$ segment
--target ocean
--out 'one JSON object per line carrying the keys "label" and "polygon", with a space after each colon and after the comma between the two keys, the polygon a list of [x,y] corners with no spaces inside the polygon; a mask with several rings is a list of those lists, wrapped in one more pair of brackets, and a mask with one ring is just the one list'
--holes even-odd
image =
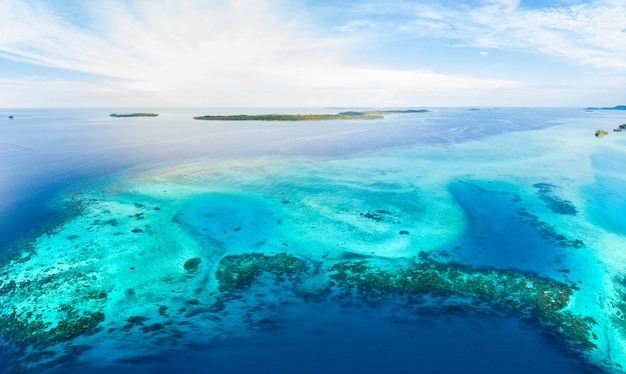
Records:
{"label": "ocean", "polygon": [[[0,109],[0,371],[65,373],[144,372],[167,373],[179,370],[192,373],[622,373],[626,364],[626,275],[626,175],[623,162],[626,151],[626,134],[611,131],[626,121],[624,111],[571,108],[429,108],[428,112],[386,113],[382,119],[287,122],[193,120],[193,116],[210,114],[333,113],[381,108],[178,108],[126,109],[122,112],[157,112],[159,117],[111,118],[119,109],[21,109]],[[610,133],[600,139],[593,134],[600,128]]]}

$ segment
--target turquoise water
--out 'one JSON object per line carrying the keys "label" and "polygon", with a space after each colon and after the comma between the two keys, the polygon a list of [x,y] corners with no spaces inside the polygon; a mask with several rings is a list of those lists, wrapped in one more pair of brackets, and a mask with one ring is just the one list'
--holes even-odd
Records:
{"label": "turquoise water", "polygon": [[190,117],[207,113],[336,112],[330,109],[158,109],[159,118],[108,118],[114,110],[1,110],[0,131],[0,171],[0,245],[4,254],[0,290],[5,368],[55,372],[169,372],[173,370],[229,372],[621,372],[626,360],[623,314],[625,193],[622,160],[626,151],[626,138],[617,132],[598,140],[593,134],[599,128],[610,130],[625,121],[619,112],[587,112],[576,109],[536,109],[504,108],[477,111],[464,108],[435,108],[429,113],[397,114],[375,121],[263,122],[235,123],[194,121]]}

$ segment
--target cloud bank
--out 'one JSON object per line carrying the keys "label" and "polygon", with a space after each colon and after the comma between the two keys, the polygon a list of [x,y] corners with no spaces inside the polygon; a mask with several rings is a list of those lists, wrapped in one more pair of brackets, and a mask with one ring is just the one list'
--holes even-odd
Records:
{"label": "cloud bank", "polygon": [[[417,39],[438,37],[465,47],[475,47],[484,58],[493,49],[527,49],[533,52],[562,56],[577,63],[615,69],[625,69],[626,49],[616,47],[626,45],[623,28],[626,11],[624,5],[594,4],[536,10],[521,9],[518,1],[485,1],[480,6],[447,8],[435,3],[417,5],[405,2],[383,7],[367,2],[350,3],[340,10],[350,17],[344,24],[334,24],[323,17],[327,13],[305,6],[305,1],[257,0],[205,1],[195,0],[76,2],[64,7],[55,2],[0,0],[0,14],[10,14],[0,24],[0,58],[21,64],[55,70],[58,74],[42,73],[33,68],[31,75],[0,74],[0,100],[23,105],[46,102],[52,106],[74,104],[78,106],[113,105],[263,106],[308,105],[471,105],[503,105],[515,101],[533,105],[537,89],[514,77],[477,76],[422,67],[417,60],[413,69],[399,69],[369,62],[365,56],[360,56],[360,63],[347,63],[346,55],[373,41],[384,42],[401,34]],[[389,29],[381,33],[381,23]]]}

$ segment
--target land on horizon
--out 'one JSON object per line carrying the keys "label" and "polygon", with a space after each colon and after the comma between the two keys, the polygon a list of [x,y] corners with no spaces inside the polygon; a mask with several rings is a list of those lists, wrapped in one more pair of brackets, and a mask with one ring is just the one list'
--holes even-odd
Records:
{"label": "land on horizon", "polygon": [[116,117],[114,118],[123,117],[156,117],[160,114],[152,113],[134,113],[122,114],[118,114],[112,113],[114,114],[110,114],[110,117]]}
{"label": "land on horizon", "polygon": [[248,115],[244,114],[230,115],[209,115],[193,117],[197,120],[247,121],[305,121],[328,120],[365,120],[380,119],[384,118],[384,114],[419,113],[429,112],[429,110],[423,109],[416,110],[411,109],[407,110],[394,110],[372,111],[348,111],[335,114],[266,114]]}

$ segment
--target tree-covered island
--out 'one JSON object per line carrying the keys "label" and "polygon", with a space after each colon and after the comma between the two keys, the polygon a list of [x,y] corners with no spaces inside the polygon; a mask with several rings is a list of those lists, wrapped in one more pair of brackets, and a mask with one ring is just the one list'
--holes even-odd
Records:
{"label": "tree-covered island", "polygon": [[110,114],[110,117],[117,117],[115,118],[124,117],[156,117],[160,114],[152,113],[134,113],[122,114],[118,114],[112,113],[114,114]]}
{"label": "tree-covered island", "polygon": [[420,110],[399,110],[377,111],[348,111],[335,114],[268,114],[248,115],[244,114],[232,115],[207,115],[194,117],[194,119],[199,120],[228,121],[308,121],[331,120],[360,120],[383,119],[385,114],[414,113],[430,112],[422,108]]}

